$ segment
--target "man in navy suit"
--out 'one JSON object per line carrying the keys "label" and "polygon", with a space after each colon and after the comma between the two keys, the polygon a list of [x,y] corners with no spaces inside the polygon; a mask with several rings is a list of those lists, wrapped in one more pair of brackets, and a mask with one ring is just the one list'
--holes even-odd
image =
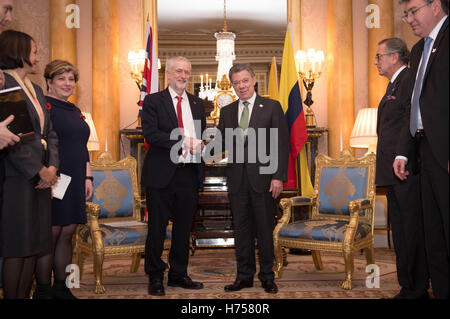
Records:
{"label": "man in navy suit", "polygon": [[[420,172],[420,187],[427,259],[429,272],[434,295],[438,298],[447,299],[449,295],[449,142],[449,57],[448,0],[404,0],[404,13],[403,20],[411,26],[415,35],[421,37],[411,50],[410,113],[408,120],[401,135],[398,146],[397,156],[393,165],[396,175],[402,180],[406,180],[413,172]],[[411,171],[405,166],[411,161],[416,162]]]}
{"label": "man in navy suit", "polygon": [[206,126],[206,119],[203,101],[185,91],[190,77],[191,67],[190,61],[183,57],[175,57],[168,60],[166,68],[166,74],[170,84],[167,89],[147,96],[144,100],[142,117],[143,135],[150,147],[144,161],[141,183],[146,186],[146,199],[149,212],[148,235],[146,247],[145,270],[150,277],[149,290],[150,295],[161,296],[165,294],[163,283],[163,275],[167,264],[161,259],[169,216],[173,218],[172,241],[169,257],[168,285],[188,289],[203,289],[202,283],[192,281],[187,272],[189,253],[189,244],[190,232],[197,203],[198,189],[203,177],[203,165],[200,158],[200,154],[203,144],[200,137]]}
{"label": "man in navy suit", "polygon": [[379,41],[375,62],[380,75],[389,79],[389,84],[385,94],[380,102],[378,109],[377,133],[378,137],[376,169],[376,186],[383,186],[387,189],[388,212],[392,227],[394,247],[396,253],[397,275],[401,290],[394,298],[399,299],[406,299],[427,298],[429,283],[424,243],[423,227],[421,222],[419,192],[419,183],[418,176],[411,174],[407,180],[401,181],[395,176],[392,166],[395,156],[395,152],[398,135],[405,123],[405,114],[410,93],[408,86],[409,71],[407,67],[410,54],[404,41],[398,38],[390,38]]}
{"label": "man in navy suit", "polygon": [[[254,72],[248,64],[236,64],[229,70],[229,76],[234,89],[240,99],[221,109],[218,129],[225,140],[225,147],[229,155],[227,166],[227,183],[233,219],[237,266],[237,276],[235,282],[224,287],[224,291],[231,292],[236,291],[253,286],[253,277],[256,272],[255,253],[255,236],[257,240],[260,267],[258,277],[266,293],[278,293],[278,288],[274,281],[273,263],[274,259],[273,232],[275,205],[275,200],[281,193],[283,189],[283,181],[287,181],[287,171],[289,151],[289,134],[286,120],[280,102],[258,96],[255,91],[256,78]],[[229,138],[230,130],[239,131],[243,133]],[[267,153],[269,158],[263,159]]]}

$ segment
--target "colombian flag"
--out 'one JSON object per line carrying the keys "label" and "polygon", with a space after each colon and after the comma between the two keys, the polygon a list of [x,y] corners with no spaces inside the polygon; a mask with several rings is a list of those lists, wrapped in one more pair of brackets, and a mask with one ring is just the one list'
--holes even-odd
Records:
{"label": "colombian flag", "polygon": [[313,190],[307,165],[306,152],[303,147],[307,140],[307,129],[304,115],[297,70],[294,55],[291,35],[288,26],[285,38],[281,72],[279,94],[279,101],[282,106],[287,121],[290,134],[290,145],[291,147],[289,159],[288,174],[288,180],[284,185],[284,189],[297,189],[297,181],[296,164],[298,156],[300,155],[300,160],[301,192],[303,196],[308,196],[312,195]]}

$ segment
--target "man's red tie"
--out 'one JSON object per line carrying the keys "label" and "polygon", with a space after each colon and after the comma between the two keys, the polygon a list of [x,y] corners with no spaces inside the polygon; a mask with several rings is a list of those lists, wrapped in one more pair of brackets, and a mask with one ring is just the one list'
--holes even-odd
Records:
{"label": "man's red tie", "polygon": [[183,123],[182,114],[181,102],[183,98],[179,96],[176,96],[177,100],[178,100],[177,107],[177,111],[178,127],[180,128],[180,132],[183,136],[184,134],[184,127]]}
{"label": "man's red tie", "polygon": [[[176,96],[176,97],[178,101],[177,106],[177,116],[178,126],[180,130],[180,134],[184,136],[184,128],[182,116],[182,112],[181,103],[183,98],[179,96]],[[182,154],[185,159],[187,157],[188,151],[184,146],[183,148]]]}

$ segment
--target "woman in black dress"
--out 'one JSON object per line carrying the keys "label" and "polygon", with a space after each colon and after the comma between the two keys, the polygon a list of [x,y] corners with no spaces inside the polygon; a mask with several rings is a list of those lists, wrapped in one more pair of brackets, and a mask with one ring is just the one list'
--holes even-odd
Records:
{"label": "woman in black dress", "polygon": [[34,130],[34,134],[23,139],[18,143],[3,150],[4,178],[2,182],[3,189],[0,219],[0,256],[4,257],[3,272],[3,285],[4,297],[8,299],[29,297],[37,256],[51,251],[51,192],[50,187],[58,181],[56,175],[58,164],[58,140],[56,134],[53,130],[49,113],[45,107],[47,102],[40,87],[30,81],[28,75],[35,74],[39,60],[35,41],[27,34],[12,30],[7,30],[0,34],[0,67],[5,73],[5,88],[11,88],[18,87],[22,90]]}
{"label": "woman in black dress", "polygon": [[[52,203],[52,223],[53,253],[37,259],[36,277],[38,285],[34,297],[41,298],[71,299],[75,298],[66,285],[65,281],[67,276],[66,267],[72,263],[72,237],[78,225],[86,223],[85,201],[92,196],[93,188],[87,146],[90,133],[89,127],[79,108],[66,100],[72,95],[79,76],[76,68],[67,61],[56,60],[49,63],[46,67],[44,75],[47,82],[48,94],[47,98],[48,102],[47,107],[50,111],[53,127],[58,136],[59,142],[60,173],[71,177],[70,183],[62,200],[53,198]],[[52,269],[54,274],[53,289],[50,288]]]}

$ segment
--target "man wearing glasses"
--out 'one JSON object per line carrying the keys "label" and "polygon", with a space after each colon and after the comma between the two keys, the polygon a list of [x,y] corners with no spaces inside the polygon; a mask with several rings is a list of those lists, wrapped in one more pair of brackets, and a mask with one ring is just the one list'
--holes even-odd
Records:
{"label": "man wearing glasses", "polygon": [[[411,60],[410,111],[409,119],[400,138],[397,151],[398,155],[393,163],[394,171],[398,178],[405,180],[414,173],[420,173],[420,188],[427,260],[433,291],[436,298],[445,299],[449,298],[449,145],[449,132],[448,128],[449,108],[449,41],[448,18],[448,0],[401,0],[404,4],[405,13],[402,19],[410,25],[415,35],[422,38],[413,48],[411,54]],[[411,173],[405,166],[410,161],[416,163],[413,167]]]}
{"label": "man wearing glasses", "polygon": [[405,121],[405,113],[410,95],[408,85],[409,72],[408,67],[410,53],[404,41],[398,38],[389,38],[378,42],[378,48],[374,63],[380,75],[390,80],[385,94],[381,100],[378,108],[377,135],[378,135],[376,169],[376,185],[385,187],[387,192],[388,212],[392,227],[394,247],[396,255],[397,275],[401,290],[393,299],[413,299],[428,298],[429,279],[425,253],[423,227],[421,221],[419,193],[419,183],[418,176],[411,174],[405,182],[397,179],[392,169],[392,164],[394,160],[397,139]]}

